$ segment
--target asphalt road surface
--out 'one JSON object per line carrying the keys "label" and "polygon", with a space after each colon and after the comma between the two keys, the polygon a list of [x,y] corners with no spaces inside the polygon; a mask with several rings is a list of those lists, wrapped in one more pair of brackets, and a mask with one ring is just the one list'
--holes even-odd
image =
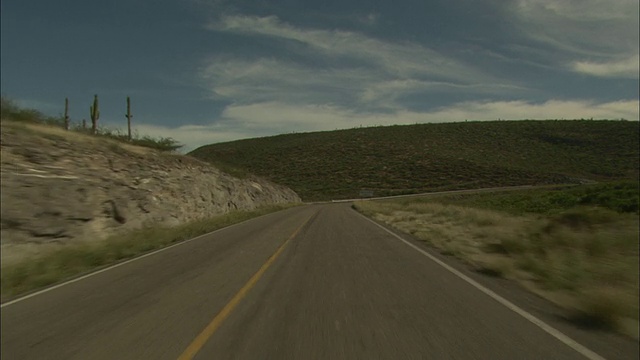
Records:
{"label": "asphalt road surface", "polygon": [[403,240],[355,212],[348,204],[325,204],[296,207],[242,223],[15,302],[3,304],[1,311],[2,330],[1,359],[278,359],[638,359],[638,342],[614,335],[579,329],[555,316],[552,306],[503,282],[473,273],[449,259],[444,259],[411,239]]}

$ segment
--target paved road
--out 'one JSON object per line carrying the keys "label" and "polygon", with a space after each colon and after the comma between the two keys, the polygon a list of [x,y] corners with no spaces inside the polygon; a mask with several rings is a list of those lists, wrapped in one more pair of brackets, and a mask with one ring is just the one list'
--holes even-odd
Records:
{"label": "paved road", "polygon": [[[582,359],[590,358],[575,349],[585,345],[607,359],[638,359],[638,343],[616,336],[588,333],[544,318],[544,305],[516,294],[510,300],[562,332],[553,336],[388,232],[355,212],[346,203],[297,207],[251,220],[21,301],[2,306],[2,359],[186,359],[193,355],[194,359]],[[503,287],[495,285],[494,290],[506,297],[511,296]],[[563,333],[580,343],[569,347]],[[491,287],[490,281],[468,273]]]}

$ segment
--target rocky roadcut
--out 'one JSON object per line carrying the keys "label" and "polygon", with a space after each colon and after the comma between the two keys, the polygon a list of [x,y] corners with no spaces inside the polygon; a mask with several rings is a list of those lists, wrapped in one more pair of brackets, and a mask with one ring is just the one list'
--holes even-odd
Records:
{"label": "rocky roadcut", "polygon": [[3,121],[1,127],[1,227],[2,261],[14,262],[52,245],[74,241],[94,241],[154,224],[171,226],[197,219],[223,214],[233,210],[251,210],[264,205],[299,202],[300,198],[290,189],[256,178],[239,179],[222,172],[208,164],[186,156],[167,154],[47,127],[14,123]]}

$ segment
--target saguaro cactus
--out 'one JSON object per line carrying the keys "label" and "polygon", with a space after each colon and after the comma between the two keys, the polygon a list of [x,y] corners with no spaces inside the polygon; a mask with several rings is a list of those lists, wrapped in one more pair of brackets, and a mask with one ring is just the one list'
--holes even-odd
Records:
{"label": "saguaro cactus", "polygon": [[131,116],[130,101],[130,97],[127,97],[127,114],[124,116],[127,118],[128,122],[128,140],[130,141],[132,140],[131,125],[131,119],[133,116],[132,114]]}
{"label": "saguaro cactus", "polygon": [[64,122],[64,126],[65,130],[69,130],[70,126],[70,118],[68,114],[69,107],[69,103],[68,98],[65,98],[65,103]]}
{"label": "saguaro cactus", "polygon": [[90,106],[90,114],[92,122],[92,134],[96,135],[97,131],[97,125],[100,114],[99,110],[98,95],[94,95],[94,101],[92,106]]}

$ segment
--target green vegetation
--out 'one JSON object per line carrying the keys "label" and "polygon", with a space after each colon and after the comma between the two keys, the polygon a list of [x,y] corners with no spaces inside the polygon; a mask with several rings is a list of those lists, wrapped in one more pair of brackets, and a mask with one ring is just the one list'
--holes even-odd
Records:
{"label": "green vegetation", "polygon": [[1,292],[3,301],[32,290],[47,286],[96,269],[114,264],[172,244],[199,236],[227,226],[269,213],[285,209],[296,205],[290,204],[265,207],[252,211],[238,211],[208,219],[196,221],[170,228],[156,227],[138,230],[124,235],[119,235],[96,243],[70,243],[36,258],[25,259],[19,263],[1,267]]}
{"label": "green vegetation", "polygon": [[[113,129],[106,127],[98,127],[95,135],[101,137],[112,139],[121,142],[153,149],[170,152],[177,150],[183,147],[183,145],[177,143],[174,139],[162,137],[156,138],[148,136],[140,136],[135,130],[133,133],[130,140],[128,134],[119,129]],[[83,133],[90,134],[91,129],[83,129],[81,126],[77,125],[72,128],[72,130]]]}
{"label": "green vegetation", "polygon": [[64,118],[47,116],[37,110],[21,108],[11,100],[3,96],[0,100],[0,118],[3,120],[12,120],[22,122],[43,124],[64,127]]}
{"label": "green vegetation", "polygon": [[[89,134],[135,145],[163,151],[171,152],[184,147],[171,137],[162,137],[156,138],[148,136],[141,136],[136,133],[129,140],[129,135],[118,129],[97,126],[99,111],[95,112],[93,106],[98,106],[94,101],[94,105],[90,107],[92,120],[95,116],[95,135],[93,128],[88,128],[81,123],[70,124],[70,130],[79,133]],[[62,128],[66,127],[65,116],[54,117],[45,115],[37,110],[21,108],[10,99],[2,97],[0,118],[4,121],[8,120],[17,122],[48,125]]]}
{"label": "green vegetation", "polygon": [[283,135],[208,145],[192,151],[190,155],[218,165],[223,164],[252,173],[290,187],[307,201],[347,198],[358,198],[361,189],[372,189],[375,196],[381,196],[449,190],[530,184],[532,185],[578,183],[584,180],[603,181],[628,179],[637,181],[639,177],[638,122],[624,121],[505,121],[428,124],[365,128],[346,130]]}
{"label": "green vegetation", "polygon": [[355,208],[367,215],[387,223],[428,243],[445,254],[459,258],[483,274],[511,279],[566,308],[568,318],[584,325],[615,329],[637,338],[639,314],[639,230],[638,205],[639,187],[637,183],[617,182],[552,189],[421,197],[356,203]]}
{"label": "green vegetation", "polygon": [[[569,187],[565,186],[546,189],[518,190],[519,191],[461,194],[457,194],[438,196],[438,203],[503,211],[518,215],[530,213],[551,215],[581,206],[586,207],[598,207],[621,213],[639,213],[640,184],[636,181],[615,181],[611,182]],[[406,203],[429,202],[434,200],[426,198],[408,198],[406,199],[397,199],[398,203]]]}

